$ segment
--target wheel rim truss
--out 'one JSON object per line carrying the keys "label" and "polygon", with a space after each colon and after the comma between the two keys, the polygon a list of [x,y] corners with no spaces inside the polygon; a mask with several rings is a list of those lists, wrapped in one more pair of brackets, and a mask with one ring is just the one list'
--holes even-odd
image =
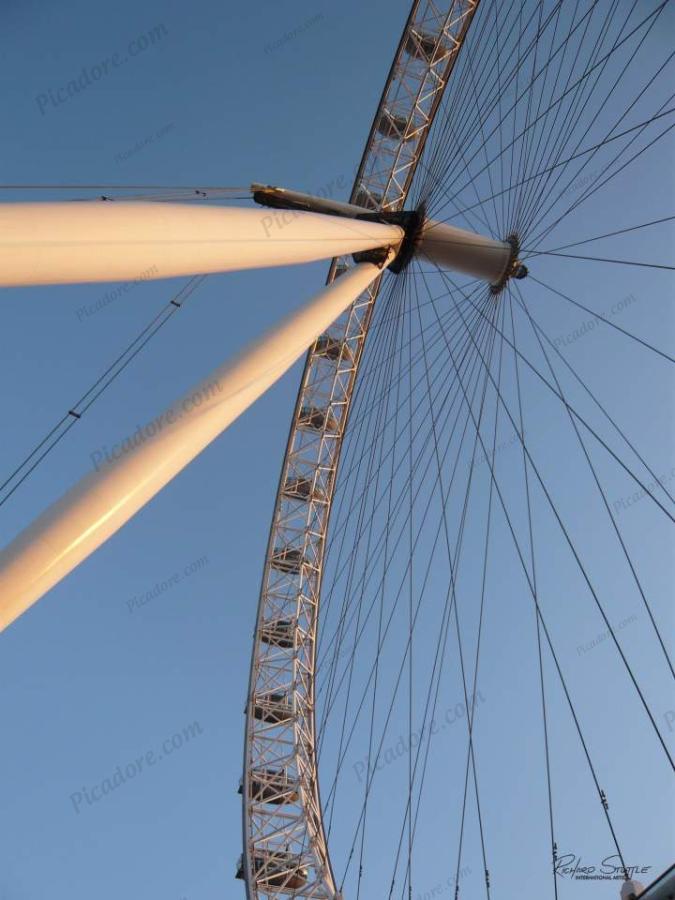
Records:
{"label": "wheel rim truss", "polygon": [[[340,900],[324,834],[315,749],[315,710],[314,679],[317,629],[324,553],[333,491],[355,381],[381,279],[377,280],[315,343],[308,353],[292,423],[270,531],[255,633],[247,704],[243,781],[243,852],[238,875],[244,879],[249,900],[273,900],[289,896],[325,900]],[[393,211],[402,209],[440,101],[479,0],[460,0],[443,4],[414,2],[376,114],[351,195],[351,202],[371,209]],[[330,283],[352,264],[351,258],[334,259],[327,278]]]}

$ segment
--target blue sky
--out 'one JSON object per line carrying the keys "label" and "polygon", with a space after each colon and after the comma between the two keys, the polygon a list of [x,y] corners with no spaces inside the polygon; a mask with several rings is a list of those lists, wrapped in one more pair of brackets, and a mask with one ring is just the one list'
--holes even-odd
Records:
{"label": "blue sky", "polygon": [[[251,634],[272,505],[300,372],[298,365],[115,537],[2,635],[0,659],[0,767],[0,898],[10,900],[143,898],[147,900],[206,900],[244,896],[233,875],[241,844],[238,787]],[[241,185],[262,181],[345,198],[408,10],[406,3],[283,4],[264,2],[235,7],[209,0],[103,4],[6,0],[0,11],[3,122],[0,147],[3,183]],[[93,465],[94,455],[134,431],[250,339],[310,295],[325,277],[325,265],[292,270],[212,276],[0,510],[0,541],[3,545]],[[0,366],[4,420],[0,473],[9,472],[184,281],[147,283],[106,301],[106,284],[3,290]],[[607,645],[582,650],[604,630],[576,597],[562,596],[557,612],[572,684],[584,695],[583,704],[626,825],[626,844],[655,872],[667,864],[673,821],[663,763],[637,723],[633,698],[607,696],[620,673]],[[484,688],[485,740],[495,746],[506,733],[522,732],[522,745],[505,741],[499,764],[487,774],[493,833],[503,834],[495,868],[515,880],[528,864],[539,826],[529,807],[541,784],[529,781],[528,747],[536,738],[519,714],[536,672],[519,651],[518,624],[503,610],[492,638],[494,654],[503,653],[515,678],[506,686],[495,669]],[[648,448],[657,471],[671,471],[674,445],[660,441],[673,390],[663,368],[628,349],[620,367],[607,365],[616,346],[589,332],[571,343],[569,357],[587,369]],[[599,312],[629,295],[638,299],[620,311],[622,325],[666,346],[674,331],[667,276],[651,281],[635,270],[607,273],[592,266],[581,273],[581,290]],[[614,623],[636,616],[621,629],[642,670],[660,726],[673,748],[672,692],[650,653],[652,634],[619,572],[609,577]],[[651,572],[650,598],[664,631],[672,624],[671,569],[659,518],[644,500],[620,511],[633,538],[654,532],[641,560]],[[433,829],[414,894],[422,897],[447,878],[442,828]],[[543,419],[541,441],[560,447],[548,461],[582,490],[556,426]],[[560,779],[573,781],[580,764],[569,723],[559,723]],[[554,312],[551,298],[544,312],[550,336],[565,338],[584,322],[583,314]],[[90,789],[142,758],[143,770],[98,800]],[[63,87],[106,60],[109,70],[72,98]],[[568,512],[592,546],[596,536],[573,489]],[[611,898],[615,886],[578,884],[561,897]],[[612,849],[592,824],[584,830],[584,846],[601,858]],[[360,794],[356,751],[342,794],[346,805]],[[672,243],[632,244],[635,253],[665,259]],[[619,191],[598,214],[599,230],[621,209]],[[524,590],[512,556],[503,562],[514,594]],[[567,276],[569,263],[548,260],[546,281]],[[455,761],[451,744],[439,743],[438,773]],[[634,492],[616,473],[610,483],[617,502]],[[636,785],[625,783],[631,755],[644,761]],[[443,701],[447,710],[462,698],[454,681]],[[568,563],[552,560],[550,578],[561,580]],[[391,764],[383,782],[395,791],[397,768]],[[568,810],[564,834],[572,840],[573,816]],[[640,172],[648,187],[653,176],[647,164]],[[534,409],[546,402],[532,389]],[[145,50],[143,38],[160,27]]]}

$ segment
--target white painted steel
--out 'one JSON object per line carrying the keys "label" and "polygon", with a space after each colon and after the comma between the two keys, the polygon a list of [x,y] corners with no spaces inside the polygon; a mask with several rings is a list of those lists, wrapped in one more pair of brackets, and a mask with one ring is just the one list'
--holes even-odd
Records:
{"label": "white painted steel", "polygon": [[0,204],[0,286],[160,279],[187,275],[305,263],[384,246],[401,240],[402,230],[397,226],[313,213],[163,203],[111,202]]}
{"label": "white painted steel", "polygon": [[417,254],[425,257],[441,268],[454,270],[497,285],[505,274],[514,250],[509,243],[492,239],[470,231],[446,224],[428,220],[425,224],[421,238],[416,249]]}
{"label": "white painted steel", "polygon": [[236,357],[223,365],[125,443],[120,452],[84,478],[29,526],[0,555],[0,630],[6,627],[101,545],[157,493],[266,390],[306,351],[308,347],[381,273],[380,267],[362,262],[314,296],[312,300]]}

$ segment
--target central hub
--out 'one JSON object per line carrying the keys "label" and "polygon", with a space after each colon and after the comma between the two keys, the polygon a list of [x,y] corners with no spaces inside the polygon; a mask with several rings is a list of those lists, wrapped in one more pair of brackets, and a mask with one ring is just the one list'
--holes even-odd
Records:
{"label": "central hub", "polygon": [[520,280],[528,276],[528,268],[523,264],[519,258],[520,250],[520,241],[519,236],[515,233],[513,233],[506,238],[506,243],[511,246],[511,256],[502,276],[497,283],[491,284],[490,291],[493,295],[497,295],[501,293],[509,280],[513,278]]}
{"label": "central hub", "polygon": [[427,218],[426,209],[423,205],[414,211],[366,213],[357,217],[396,225],[403,229],[404,237],[396,257],[388,269],[397,274],[404,271],[414,256],[423,256],[440,268],[464,273],[489,282],[491,293],[498,296],[511,278],[522,279],[528,275],[527,267],[519,260],[520,242],[518,235],[513,233],[502,242]]}
{"label": "central hub", "polygon": [[[514,233],[502,241],[427,218],[424,204],[415,210],[391,211],[366,209],[355,204],[336,201],[271,186],[253,184],[253,199],[260,204],[275,208],[319,213],[358,220],[384,223],[398,226],[404,233],[396,256],[389,266],[390,270],[397,274],[405,270],[413,256],[426,258],[441,270],[458,272],[488,283],[493,294],[499,294],[511,278],[522,279],[529,273],[519,258],[520,244],[518,236]],[[354,254],[355,261],[369,261],[384,266],[388,254],[389,246]]]}
{"label": "central hub", "polygon": [[[376,221],[399,226],[405,233],[395,258],[389,265],[388,269],[397,275],[405,269],[414,255],[421,239],[426,221],[425,209],[423,205],[418,210],[394,212],[366,212],[356,218],[372,221]],[[356,262],[362,261],[368,258],[362,254],[358,253],[353,255]]]}

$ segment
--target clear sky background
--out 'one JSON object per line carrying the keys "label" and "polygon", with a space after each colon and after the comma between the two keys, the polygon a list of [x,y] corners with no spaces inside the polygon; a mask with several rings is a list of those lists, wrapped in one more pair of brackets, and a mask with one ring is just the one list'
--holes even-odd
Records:
{"label": "clear sky background", "polygon": [[[272,506],[300,372],[298,365],[106,545],[2,635],[0,654],[0,900],[119,900],[209,900],[243,896],[243,885],[232,878],[241,846],[239,782],[251,635]],[[406,2],[258,3],[241,6],[207,0],[48,4],[39,0],[4,0],[0,9],[1,183],[244,185],[256,180],[346,198],[408,9]],[[92,455],[127,437],[264,328],[300,303],[324,280],[325,265],[294,270],[211,276],[0,511],[0,541],[3,545],[92,466]],[[145,283],[106,303],[107,285],[4,290],[1,297],[0,380],[3,411],[0,476],[10,471],[185,281]],[[642,797],[659,793],[661,807],[641,808],[628,828],[629,844],[654,873],[667,865],[672,831],[665,771],[654,753],[647,785],[626,784],[618,761],[617,801],[626,817]],[[673,465],[672,447],[656,444],[673,394],[662,369],[644,369],[629,379],[641,362],[627,358],[625,383],[604,386],[633,401],[633,433],[643,434],[659,472]],[[635,294],[640,302],[621,321],[664,345],[673,332],[665,277],[648,297],[633,271],[611,276],[611,298]],[[159,26],[163,37],[72,98],[56,104],[58,88]],[[585,684],[609,647],[596,648],[597,662],[576,650],[604,629],[579,614],[565,640],[576,684]],[[518,696],[487,687],[484,695],[495,716],[491,740],[519,726]],[[149,752],[156,762],[97,803],[86,800],[91,787]],[[667,714],[675,705],[660,672],[644,672],[661,728],[673,747]],[[448,871],[441,840],[425,857],[429,868],[416,879],[416,898],[443,881]],[[661,563],[652,582],[654,606],[665,629],[672,622],[669,591],[673,568]],[[518,896],[516,880],[529,863],[529,850],[505,843],[499,865],[515,880],[502,899]],[[527,757],[505,755],[494,789],[510,770],[526,794]],[[529,817],[526,799],[510,814],[498,808],[492,826],[507,832]],[[578,884],[562,897],[611,898],[619,888]],[[602,731],[612,720],[601,690],[587,702]],[[653,645],[643,617],[630,625],[636,653]],[[593,359],[601,346],[591,334],[574,349],[578,360]],[[657,526],[642,505],[631,520],[634,533]],[[549,322],[552,334],[566,334],[580,323],[580,316]],[[631,597],[617,599],[616,621],[638,610]],[[604,835],[588,844],[602,856],[611,850]],[[631,717],[603,748],[610,754],[621,731],[631,732]],[[164,583],[160,594],[141,606],[137,599]],[[655,540],[649,551],[663,560],[666,548]],[[359,780],[355,775],[344,789],[347,803]],[[589,271],[588,294],[603,282]],[[614,497],[629,489],[616,481]]]}

